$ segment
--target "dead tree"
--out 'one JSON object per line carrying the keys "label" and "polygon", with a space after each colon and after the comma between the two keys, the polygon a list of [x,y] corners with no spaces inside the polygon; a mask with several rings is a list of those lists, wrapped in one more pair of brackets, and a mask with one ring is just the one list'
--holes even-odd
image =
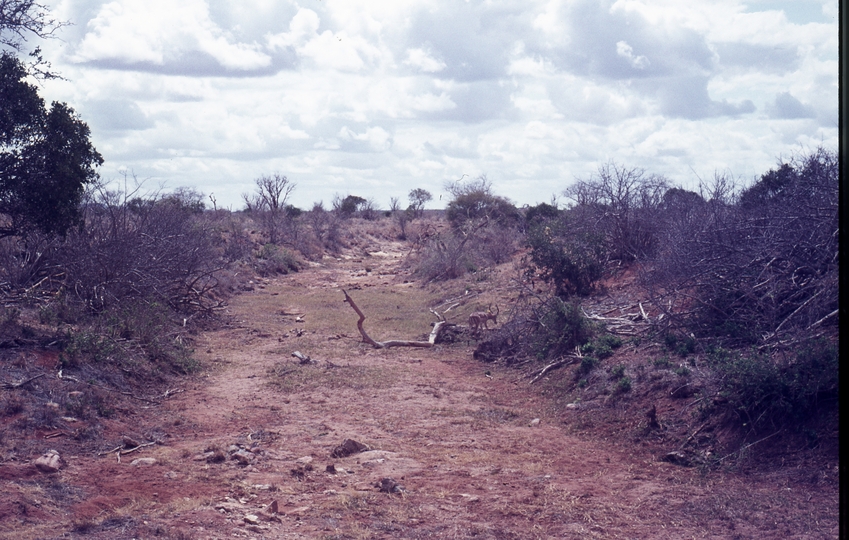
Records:
{"label": "dead tree", "polygon": [[376,348],[405,347],[410,347],[429,348],[434,346],[441,330],[447,323],[444,316],[432,310],[431,311],[439,320],[435,323],[427,341],[403,340],[376,341],[369,336],[363,327],[363,323],[366,317],[345,290],[341,290],[345,296],[345,301],[352,307],[359,317],[357,324],[358,329],[362,337],[364,342],[369,344]]}

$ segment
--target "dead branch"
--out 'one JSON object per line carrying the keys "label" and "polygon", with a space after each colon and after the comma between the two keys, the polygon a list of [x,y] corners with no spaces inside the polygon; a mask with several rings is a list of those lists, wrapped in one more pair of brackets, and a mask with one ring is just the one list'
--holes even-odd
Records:
{"label": "dead branch", "polygon": [[709,421],[704,423],[693,432],[684,442],[681,446],[680,448],[682,449],[690,443],[696,435],[702,431],[709,423]]}
{"label": "dead branch", "polygon": [[427,341],[401,340],[376,341],[369,336],[363,327],[363,323],[366,317],[347,292],[343,289],[342,291],[345,296],[345,300],[359,316],[357,326],[364,342],[369,344],[376,348],[405,347],[410,347],[429,348],[434,346],[440,331],[447,322],[444,317],[431,310],[440,320],[435,323]]}
{"label": "dead branch", "polygon": [[530,382],[529,384],[533,384],[549,372],[555,369],[576,363],[579,359],[576,357],[568,357],[552,363],[546,366],[541,370],[537,374]]}
{"label": "dead branch", "polygon": [[15,389],[20,388],[33,381],[37,379],[46,375],[45,372],[41,374],[37,375],[26,380],[14,383],[3,383],[3,388],[8,389]]}
{"label": "dead branch", "polygon": [[129,449],[122,449],[125,447],[122,445],[117,447],[111,450],[100,452],[96,455],[101,456],[115,453],[118,457],[120,463],[120,455],[126,455],[130,453],[134,452],[142,448],[148,447],[156,444],[161,441],[150,441],[152,442],[145,443]]}

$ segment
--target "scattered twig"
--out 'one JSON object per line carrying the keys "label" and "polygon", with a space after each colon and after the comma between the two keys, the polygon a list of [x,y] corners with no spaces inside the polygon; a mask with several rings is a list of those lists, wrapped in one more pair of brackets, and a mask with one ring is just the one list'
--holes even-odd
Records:
{"label": "scattered twig", "polygon": [[41,374],[37,375],[26,380],[14,383],[3,383],[3,388],[8,389],[15,389],[20,388],[35,380],[47,375],[44,373]]}
{"label": "scattered twig", "polygon": [[118,461],[120,464],[120,456],[129,454],[138,450],[142,448],[148,447],[159,443],[161,441],[150,441],[152,442],[145,443],[129,449],[124,449],[123,445],[120,445],[110,450],[97,453],[98,456],[106,455],[114,453],[118,456]]}
{"label": "scattered twig", "polygon": [[94,386],[110,392],[116,392],[137,400],[157,405],[161,404],[161,400],[166,399],[175,394],[183,392],[183,389],[168,389],[157,399],[138,396],[128,391],[121,391],[113,389],[103,385],[88,381],[84,382],[72,376],[63,375],[63,371],[61,368],[57,374],[57,378],[61,380],[75,382],[81,384],[86,384],[90,386]]}
{"label": "scattered twig", "polygon": [[[65,380],[80,383],[82,382],[78,379],[74,377],[70,376],[63,376],[63,370],[61,369],[60,368],[57,374],[57,378],[61,380]],[[91,383],[86,383],[89,384],[93,384]]]}
{"label": "scattered twig", "polygon": [[122,450],[120,452],[121,455],[126,455],[136,451],[142,448],[154,445],[158,443],[160,441],[152,441],[147,443],[141,444],[135,447],[130,449]]}
{"label": "scattered twig", "polygon": [[705,422],[690,435],[684,442],[681,446],[682,450],[687,444],[689,444],[691,440],[707,426],[709,422]]}
{"label": "scattered twig", "polygon": [[751,447],[764,441],[780,433],[783,429],[778,430],[778,431],[759,440],[749,444],[742,447],[738,450],[729,454],[718,460],[718,462],[721,462],[735,454],[740,454],[744,451]]}

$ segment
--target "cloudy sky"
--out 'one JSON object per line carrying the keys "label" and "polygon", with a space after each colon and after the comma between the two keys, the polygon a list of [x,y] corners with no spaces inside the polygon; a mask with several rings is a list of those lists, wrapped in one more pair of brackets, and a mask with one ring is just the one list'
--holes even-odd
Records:
{"label": "cloudy sky", "polygon": [[94,142],[106,161],[100,172],[105,179],[119,179],[124,170],[169,188],[189,186],[216,197],[219,206],[242,207],[240,194],[252,190],[255,177],[279,171],[298,184],[291,202],[302,207],[348,194],[371,198],[384,209],[392,196],[405,201],[410,188],[431,190],[438,208],[445,181],[486,174],[496,192],[521,205],[549,201],[577,178],[586,178],[608,160],[658,173],[687,188],[722,171],[748,181],[776,164],[778,158],[821,145],[838,148],[838,0],[487,0],[47,0],[55,16],[74,23],[41,47],[66,80],[43,83],[43,96],[70,103],[91,126]]}

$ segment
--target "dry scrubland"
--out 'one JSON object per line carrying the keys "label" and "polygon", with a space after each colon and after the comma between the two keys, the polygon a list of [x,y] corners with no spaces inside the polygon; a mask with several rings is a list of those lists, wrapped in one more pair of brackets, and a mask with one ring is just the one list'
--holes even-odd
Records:
{"label": "dry scrubland", "polygon": [[[261,178],[243,213],[203,209],[203,197],[190,190],[161,194],[91,192],[84,206],[85,226],[62,238],[36,234],[2,241],[3,320],[0,329],[0,536],[13,538],[831,538],[837,535],[837,316],[836,161],[821,150],[779,167],[743,190],[719,177],[699,194],[674,188],[658,177],[612,164],[570,189],[570,208],[543,205],[521,210],[494,194],[485,179],[453,185],[447,212],[421,211],[426,192],[412,193],[408,210],[394,200],[389,213],[354,195],[305,211],[285,204],[291,185],[280,175]],[[439,316],[447,321],[435,347],[377,349],[363,343],[344,289],[367,316],[363,326],[374,339],[426,340]],[[467,326],[470,312],[498,308],[497,325],[474,335]],[[40,472],[32,462],[51,448],[62,457],[58,472]]]}

